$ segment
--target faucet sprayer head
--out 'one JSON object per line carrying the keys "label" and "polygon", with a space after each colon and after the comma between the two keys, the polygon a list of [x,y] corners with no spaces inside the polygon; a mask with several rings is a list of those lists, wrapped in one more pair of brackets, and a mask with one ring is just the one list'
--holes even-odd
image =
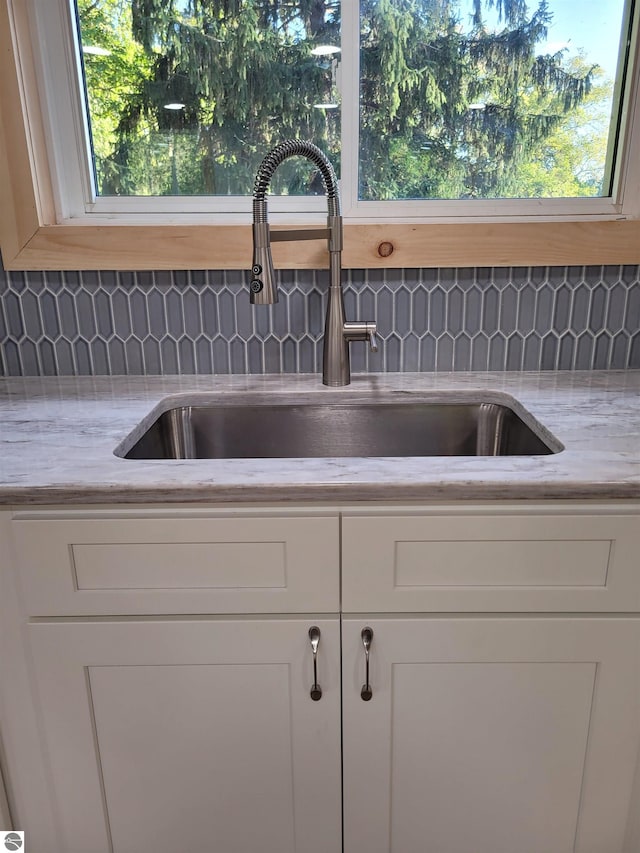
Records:
{"label": "faucet sprayer head", "polygon": [[253,229],[253,239],[254,245],[250,287],[250,304],[272,304],[278,302],[278,291],[275,273],[273,265],[269,234],[269,227],[267,222],[254,222]]}

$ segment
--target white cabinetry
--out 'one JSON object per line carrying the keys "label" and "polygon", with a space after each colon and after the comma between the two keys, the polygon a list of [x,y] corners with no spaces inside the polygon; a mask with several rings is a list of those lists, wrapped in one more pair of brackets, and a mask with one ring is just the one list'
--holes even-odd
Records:
{"label": "white cabinetry", "polygon": [[[391,513],[356,510],[344,514],[342,525],[344,852],[421,853],[617,853],[640,850],[640,838],[632,838],[634,772],[640,749],[640,620],[629,612],[640,611],[639,519],[637,513],[610,506],[515,505],[496,508],[451,506]],[[360,693],[366,673],[361,631],[366,626],[374,631],[370,651],[370,701],[363,701]]]}
{"label": "white cabinetry", "polygon": [[340,849],[340,735],[339,624],[337,619],[314,621],[321,631],[319,682],[323,691],[321,701],[311,701],[312,667],[307,620],[133,621],[35,623],[30,630],[47,751],[61,824],[61,851],[71,853],[172,853],[177,850],[252,853],[337,853]]}
{"label": "white cabinetry", "polygon": [[[283,509],[33,510],[6,514],[5,539],[14,549],[3,568],[19,591],[7,616],[14,621],[15,673],[31,680],[37,720],[29,723],[14,695],[6,705],[5,731],[18,820],[31,836],[30,853],[159,853],[182,849],[195,853],[477,853],[640,853],[640,767],[640,524],[637,504],[524,504],[408,507],[318,507]],[[308,629],[315,625],[322,631],[317,661],[321,701],[312,701],[313,659]],[[366,656],[361,631],[373,629],[370,659],[371,700],[362,700]],[[33,772],[41,764],[47,792]]]}
{"label": "white cabinetry", "polygon": [[[402,851],[406,853],[542,853],[621,853],[623,846],[639,740],[638,700],[639,630],[632,620],[467,618],[390,619],[367,617],[345,619],[343,627],[344,659],[344,785],[345,853]],[[359,694],[365,677],[360,631],[365,624],[374,630],[371,652],[371,701],[363,702]]]}
{"label": "white cabinetry", "polygon": [[[339,580],[339,519],[335,513],[157,510],[15,512],[8,523],[24,612],[20,631],[32,671],[39,726],[30,741],[14,699],[10,732],[21,741],[11,768],[16,773],[19,819],[27,832],[30,853],[252,853],[338,853],[341,849],[341,762]],[[22,771],[19,751],[38,755],[46,777],[51,819],[31,800],[32,775]],[[311,699],[314,670],[309,628],[320,628],[317,668],[321,699]]]}

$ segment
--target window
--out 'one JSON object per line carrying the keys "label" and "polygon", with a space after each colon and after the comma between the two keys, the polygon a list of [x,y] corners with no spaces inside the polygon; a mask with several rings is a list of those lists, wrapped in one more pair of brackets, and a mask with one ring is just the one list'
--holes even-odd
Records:
{"label": "window", "polygon": [[[321,0],[315,4],[253,0],[238,2],[175,0],[159,3],[149,0],[75,0],[88,121],[92,145],[87,145],[96,196],[251,196],[254,179],[263,156],[276,142],[288,138],[313,139],[339,164],[340,148],[340,107],[336,81],[340,50],[340,6],[338,0]],[[322,194],[322,182],[310,180],[303,160],[290,160],[274,175],[273,193],[293,195]]]}
{"label": "window", "polygon": [[[636,262],[638,257],[638,135],[636,127],[635,12],[632,0],[576,5],[570,0],[549,0],[529,9],[522,0],[309,0],[280,3],[269,0],[29,0],[29,15],[17,0],[2,0],[7,22],[0,37],[13,46],[18,62],[2,52],[11,85],[2,94],[3,124],[9,167],[3,177],[14,199],[14,215],[5,214],[3,255],[8,266],[233,267],[247,264],[251,182],[263,153],[286,136],[312,137],[330,156],[340,176],[346,227],[344,260],[347,266],[400,266]],[[324,216],[322,188],[303,162],[290,161],[277,173],[270,205],[275,222]],[[323,245],[277,246],[279,265],[314,267],[325,264]],[[33,190],[26,203],[22,200],[15,163]],[[17,131],[12,125],[17,110],[27,119]],[[583,8],[596,8],[596,17],[583,21]]]}
{"label": "window", "polygon": [[619,64],[621,33],[626,46],[628,21],[624,0],[595,4],[558,0],[528,4],[511,0],[460,0],[456,3],[406,0],[363,0],[360,7],[360,91],[359,198],[365,200],[412,199],[474,199],[589,197],[610,195],[617,143],[616,132],[621,85],[614,99],[614,82]]}

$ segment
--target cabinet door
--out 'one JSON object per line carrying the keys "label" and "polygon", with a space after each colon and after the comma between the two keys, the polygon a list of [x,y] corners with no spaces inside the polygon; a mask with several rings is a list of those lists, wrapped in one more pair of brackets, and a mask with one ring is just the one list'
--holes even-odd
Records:
{"label": "cabinet door", "polygon": [[[360,617],[343,624],[344,792],[345,853],[515,853],[622,853],[640,736],[639,650],[640,623],[632,619],[540,619],[478,618],[388,619]],[[374,630],[370,654],[371,701],[360,698],[365,675],[361,629],[368,625]]]}
{"label": "cabinet door", "polygon": [[[337,853],[341,848],[339,622],[335,620],[146,621],[35,623],[30,628],[47,759],[61,833],[58,843],[32,853],[174,853]],[[313,665],[308,630],[314,623],[322,630],[318,653],[318,680],[323,692],[320,701],[312,701]],[[38,815],[26,815],[26,832]]]}

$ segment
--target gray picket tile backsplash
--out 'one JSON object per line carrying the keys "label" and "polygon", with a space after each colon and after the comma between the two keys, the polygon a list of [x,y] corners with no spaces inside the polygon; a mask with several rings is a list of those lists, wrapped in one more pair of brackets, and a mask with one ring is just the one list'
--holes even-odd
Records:
{"label": "gray picket tile backsplash", "polygon": [[[274,306],[250,306],[245,273],[237,271],[77,272],[5,272],[0,266],[0,371],[3,375],[196,374],[311,372],[320,371],[327,273],[323,271],[280,271],[280,302]],[[346,270],[344,276],[346,311],[350,319],[376,319],[380,335],[379,353],[371,355],[362,344],[352,345],[352,371],[552,370],[640,368],[640,268],[635,266],[448,269]]]}

